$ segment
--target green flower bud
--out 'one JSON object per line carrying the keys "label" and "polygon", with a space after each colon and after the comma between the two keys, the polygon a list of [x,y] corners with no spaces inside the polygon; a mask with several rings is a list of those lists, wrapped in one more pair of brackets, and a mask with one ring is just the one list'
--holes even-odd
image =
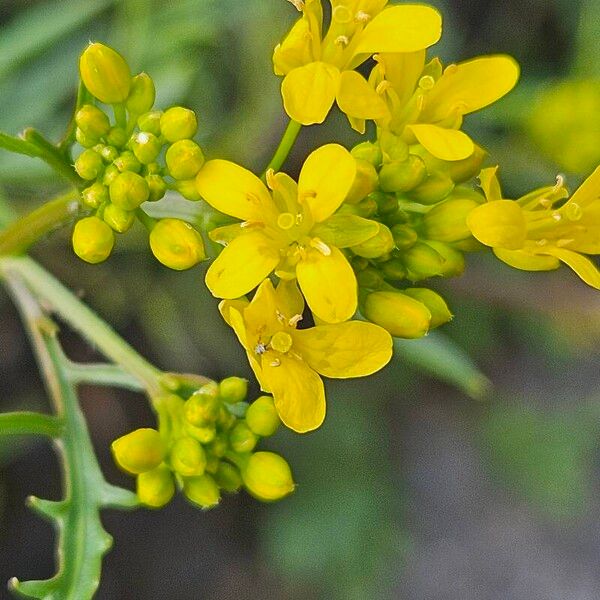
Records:
{"label": "green flower bud", "polygon": [[356,272],[356,277],[358,285],[362,288],[373,289],[378,289],[384,282],[383,278],[380,272],[376,269],[372,267],[369,267],[357,273]]}
{"label": "green flower bud", "polygon": [[413,246],[418,241],[418,236],[414,229],[408,225],[398,224],[391,228],[392,235],[396,246],[399,250],[405,250]]}
{"label": "green flower bud", "polygon": [[159,163],[157,162],[153,162],[151,163],[150,163],[145,166],[146,170],[147,175],[161,175],[163,174],[162,169]]}
{"label": "green flower bud", "polygon": [[465,266],[464,254],[445,243],[432,240],[427,240],[425,243],[429,246],[441,256],[443,261],[442,266],[442,271],[440,274],[444,277],[453,277],[461,275],[464,272]]}
{"label": "green flower bud", "polygon": [[130,229],[135,220],[135,213],[132,211],[128,211],[114,204],[108,204],[104,209],[103,216],[103,220],[115,231],[119,233],[123,233]]}
{"label": "green flower bud", "polygon": [[167,218],[159,220],[152,230],[149,237],[149,241],[152,252],[159,262],[168,267],[175,270],[184,270],[192,267],[205,258],[205,252],[202,237],[191,225],[178,219]]}
{"label": "green flower bud", "polygon": [[245,422],[238,422],[229,433],[229,443],[234,452],[242,453],[251,452],[258,442],[258,437],[248,426]]}
{"label": "green flower bud", "polygon": [[186,420],[184,426],[187,433],[202,444],[207,444],[211,442],[215,439],[216,434],[216,430],[213,425],[198,427],[192,424]]}
{"label": "green flower bud", "polygon": [[354,256],[351,261],[352,268],[357,272],[367,269],[371,263],[365,257]]}
{"label": "green flower bud", "polygon": [[402,161],[394,161],[383,165],[379,173],[379,183],[382,190],[388,192],[406,192],[412,190],[421,184],[427,175],[427,171],[424,163],[420,157],[410,154],[406,160]]}
{"label": "green flower bud", "polygon": [[366,318],[385,329],[393,336],[402,338],[413,339],[423,337],[429,330],[431,318],[431,314],[424,304],[402,293],[393,291],[378,291],[368,295],[364,302],[364,314]]}
{"label": "green flower bud", "polygon": [[192,502],[201,508],[206,510],[215,507],[220,502],[220,493],[219,488],[213,477],[208,474],[204,475],[185,479],[183,490],[185,496]]}
{"label": "green flower bud", "polygon": [[371,163],[374,167],[378,167],[382,161],[382,153],[379,144],[368,142],[362,142],[352,148],[351,153],[354,158],[358,160],[363,160]]}
{"label": "green flower bud", "polygon": [[114,180],[120,175],[120,172],[116,166],[111,164],[106,167],[103,177],[102,181],[103,185],[109,187]]}
{"label": "green flower bud", "polygon": [[87,148],[92,148],[99,143],[99,139],[86,133],[82,130],[80,128],[76,128],[76,132],[75,136],[77,141],[82,147]]}
{"label": "green flower bud", "polygon": [[186,420],[196,427],[206,427],[214,424],[218,417],[221,404],[218,393],[218,386],[214,381],[203,386],[197,391],[185,402],[184,409],[184,413]]}
{"label": "green flower bud", "polygon": [[220,462],[221,462],[218,457],[214,456],[208,456],[207,458],[206,473],[210,473],[211,475],[215,475],[218,469]]}
{"label": "green flower bud", "polygon": [[242,484],[242,479],[239,471],[236,467],[229,463],[224,461],[220,461],[215,476],[216,482],[220,488],[227,492],[233,493],[238,491]]}
{"label": "green flower bud", "polygon": [[134,154],[138,161],[143,164],[149,164],[154,162],[160,153],[162,146],[158,138],[153,134],[146,132],[139,132],[132,137],[130,144]]}
{"label": "green flower bud", "polygon": [[431,277],[441,275],[444,271],[444,259],[440,254],[429,245],[423,242],[418,242],[403,253],[402,259],[407,270],[407,278],[412,281],[417,281]]}
{"label": "green flower bud", "polygon": [[119,151],[113,146],[103,145],[99,151],[104,161],[108,163],[111,163],[116,160],[119,156]]}
{"label": "green flower bud", "polygon": [[139,117],[137,121],[137,124],[141,132],[146,132],[151,133],[157,137],[161,136],[160,122],[162,115],[162,111],[152,111],[144,114]]}
{"label": "green flower bud", "polygon": [[106,138],[107,143],[117,148],[122,148],[126,145],[128,141],[128,137],[127,133],[123,128],[119,127],[112,127],[108,134]]}
{"label": "green flower bud", "polygon": [[276,431],[281,421],[278,414],[271,396],[261,396],[249,405],[245,416],[247,425],[253,433],[259,436],[266,437],[273,435]]}
{"label": "green flower bud", "polygon": [[451,161],[448,163],[449,167],[449,175],[456,184],[468,181],[479,174],[482,165],[487,153],[484,149],[477,145],[475,145],[475,150],[473,154],[465,159],[457,161]]}
{"label": "green flower bud", "polygon": [[110,127],[110,122],[108,117],[102,110],[95,106],[90,104],[86,104],[79,109],[75,116],[75,120],[77,127],[83,131],[88,136],[96,138],[101,138],[108,134]]}
{"label": "green flower bud", "polygon": [[358,255],[367,258],[376,258],[390,252],[394,247],[394,240],[390,229],[384,225],[379,223],[379,229],[378,234],[372,237],[360,244],[352,247],[352,251]]}
{"label": "green flower bud", "polygon": [[185,198],[191,201],[197,201],[201,200],[201,196],[198,191],[196,184],[196,178],[192,179],[184,180],[179,180],[175,182],[175,189]]}
{"label": "green flower bud", "polygon": [[242,378],[233,376],[222,380],[219,384],[219,395],[222,400],[228,403],[233,404],[243,401],[246,397],[248,386],[248,381]]}
{"label": "green flower bud", "polygon": [[237,419],[225,406],[221,406],[217,420],[217,424],[218,424],[220,428],[226,431],[230,429],[234,426],[237,421]]}
{"label": "green flower bud", "polygon": [[356,165],[356,174],[352,186],[344,201],[355,205],[377,188],[378,176],[375,167],[368,161],[360,159],[355,159]]}
{"label": "green flower bud", "polygon": [[381,264],[380,263],[379,268],[383,276],[386,280],[399,281],[405,278],[407,274],[405,267],[401,260],[396,258],[393,258]]}
{"label": "green flower bud", "polygon": [[210,443],[209,448],[210,453],[215,456],[220,457],[224,456],[229,446],[228,437],[226,433],[222,432],[217,435]]}
{"label": "green flower bud", "polygon": [[165,448],[164,443],[158,431],[150,428],[142,428],[131,432],[119,438],[112,443],[111,448],[114,458],[119,467],[128,472],[134,474],[138,474],[146,472],[156,468],[160,465],[165,456]]}
{"label": "green flower bud", "polygon": [[251,455],[241,471],[244,485],[250,494],[262,501],[273,501],[280,500],[294,491],[295,486],[289,465],[282,457],[274,453],[261,451]]}
{"label": "green flower bud", "polygon": [[155,87],[152,79],[147,73],[143,72],[132,78],[130,91],[126,101],[126,107],[129,112],[134,115],[140,115],[150,110],[154,104],[155,98]]}
{"label": "green flower bud", "polygon": [[373,199],[377,204],[377,211],[380,216],[385,217],[393,214],[398,211],[398,202],[395,195],[378,191],[370,194],[369,197]]}
{"label": "green flower bud", "polygon": [[141,473],[137,476],[136,485],[137,495],[141,503],[146,506],[152,508],[160,508],[168,504],[175,494],[175,483],[170,470],[166,465],[160,465],[152,470]]}
{"label": "green flower bud", "polygon": [[179,140],[190,139],[195,135],[198,126],[195,113],[191,110],[177,106],[169,109],[162,114],[160,121],[161,132],[165,139],[170,142],[175,142]]}
{"label": "green flower bud", "polygon": [[410,192],[410,198],[416,202],[427,205],[435,204],[445,199],[454,189],[454,182],[446,175],[439,173],[433,173],[426,178],[421,184]]}
{"label": "green flower bud", "polygon": [[89,180],[94,180],[102,173],[104,166],[101,156],[95,151],[87,148],[75,161],[75,169],[82,179]]}
{"label": "green flower bud", "polygon": [[183,139],[174,143],[168,148],[165,158],[168,170],[172,177],[179,180],[186,180],[194,178],[204,164],[204,156],[199,146],[191,140]]}
{"label": "green flower bud", "polygon": [[99,182],[96,182],[82,191],[82,201],[85,206],[95,209],[109,200],[108,188]]}
{"label": "green flower bud", "polygon": [[79,66],[81,77],[85,86],[91,94],[102,102],[108,104],[122,103],[126,100],[130,92],[131,74],[128,66],[123,57],[111,48],[99,43],[92,43],[85,49],[80,58]]}
{"label": "green flower bud", "polygon": [[176,441],[171,450],[169,458],[171,466],[177,473],[184,477],[190,477],[202,475],[205,471],[207,459],[205,452],[201,444],[195,439],[191,437],[183,437]]}
{"label": "green flower bud", "polygon": [[380,131],[379,136],[379,144],[382,152],[383,162],[404,161],[408,158],[409,148],[407,144],[399,137],[385,129]]}
{"label": "green flower bud", "polygon": [[149,191],[149,196],[147,201],[152,202],[158,201],[165,196],[167,189],[167,185],[162,176],[157,174],[150,174],[145,176],[145,179],[148,185]]}
{"label": "green flower bud", "polygon": [[403,290],[404,294],[422,303],[427,307],[431,314],[430,330],[435,328],[451,320],[453,316],[448,307],[444,299],[434,291],[427,288],[408,288]]}
{"label": "green flower bud", "polygon": [[137,174],[131,171],[126,171],[121,173],[114,179],[110,185],[110,199],[116,205],[126,210],[134,210],[149,198],[149,190],[148,185],[144,178]]}
{"label": "green flower bud", "polygon": [[454,242],[466,239],[472,237],[470,230],[466,223],[466,219],[469,213],[475,208],[481,204],[478,194],[476,199],[472,197],[463,197],[455,190],[447,199],[432,208],[423,218],[424,233],[426,238],[443,242]]}
{"label": "green flower bud", "polygon": [[106,260],[112,251],[114,244],[114,235],[112,229],[99,218],[95,216],[91,216],[80,220],[75,225],[72,237],[72,243],[74,251],[82,260],[92,264],[96,264]]}
{"label": "green flower bud", "polygon": [[133,152],[127,150],[122,152],[117,159],[115,159],[113,164],[118,168],[121,173],[126,172],[130,172],[139,173],[141,170],[141,164]]}

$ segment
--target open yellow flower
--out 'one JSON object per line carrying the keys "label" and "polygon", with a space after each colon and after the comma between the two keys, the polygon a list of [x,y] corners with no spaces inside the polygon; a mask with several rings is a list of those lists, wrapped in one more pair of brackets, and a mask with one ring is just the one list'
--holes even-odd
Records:
{"label": "open yellow flower", "polygon": [[574,270],[583,281],[596,289],[600,289],[600,271],[585,254],[600,255],[600,168],[599,166],[567,201],[568,193],[560,176],[555,186],[538,189],[516,201],[503,199],[496,173],[497,167],[483,170],[480,176],[481,184],[488,202],[474,209],[467,218],[467,223],[473,234],[480,242],[491,247],[498,258],[513,267],[532,271],[557,269],[561,261]]}
{"label": "open yellow flower", "polygon": [[283,173],[268,173],[267,180],[271,191],[251,172],[229,161],[210,160],[197,175],[197,188],[202,197],[217,210],[243,220],[241,224],[227,226],[211,231],[211,239],[227,245],[207,271],[206,284],[215,297],[230,299],[237,298],[251,291],[273,271],[281,278],[296,278],[311,310],[320,319],[330,323],[345,321],[353,315],[357,306],[357,284],[353,270],[340,248],[356,245],[377,234],[379,226],[375,222],[355,216],[333,214],[345,198],[353,183],[357,165],[348,151],[336,144],[328,144],[312,152],[304,163],[297,183]]}
{"label": "open yellow flower", "polygon": [[336,99],[341,110],[349,115],[352,124],[354,119],[377,119],[385,115],[386,105],[355,69],[376,52],[414,52],[435,44],[441,36],[441,16],[434,8],[418,4],[405,4],[386,8],[387,0],[331,0],[331,23],[327,32],[323,33],[323,13],[321,0],[294,0],[293,4],[302,12],[302,17],[298,20],[282,43],[275,48],[273,59],[275,74],[285,76],[281,89],[286,112],[294,120],[305,125],[323,122]]}
{"label": "open yellow flower", "polygon": [[268,278],[259,287],[251,302],[244,299],[222,301],[219,307],[224,318],[233,329],[246,351],[251,366],[263,390],[273,394],[275,406],[284,424],[297,432],[307,432],[320,426],[324,419],[326,410],[324,387],[320,375],[333,378],[346,378],[366,376],[379,370],[389,362],[392,354],[392,339],[388,332],[376,325],[360,321],[320,325],[305,329],[297,329],[305,305],[295,282],[282,280],[275,290]]}

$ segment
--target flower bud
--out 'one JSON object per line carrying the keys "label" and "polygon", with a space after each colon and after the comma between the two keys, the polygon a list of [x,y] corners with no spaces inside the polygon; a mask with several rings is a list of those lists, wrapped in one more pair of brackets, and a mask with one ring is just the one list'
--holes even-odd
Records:
{"label": "flower bud", "polygon": [[234,452],[242,453],[251,452],[257,444],[258,440],[257,436],[248,426],[245,422],[238,422],[229,433],[229,442],[231,447]]}
{"label": "flower bud", "polygon": [[212,425],[198,427],[193,425],[188,421],[186,419],[184,426],[187,433],[202,444],[207,444],[211,442],[215,439],[216,433],[216,428]]}
{"label": "flower bud", "polygon": [[118,168],[121,173],[126,172],[130,172],[139,173],[141,170],[141,164],[133,152],[127,150],[124,151],[115,159],[113,164]]}
{"label": "flower bud", "polygon": [[261,451],[251,455],[242,469],[242,478],[247,491],[258,499],[264,501],[273,501],[280,500],[294,491],[295,486],[289,465],[282,457],[274,453]]}
{"label": "flower bud", "polygon": [[192,267],[205,258],[205,252],[202,237],[191,225],[178,219],[167,218],[159,220],[152,230],[149,237],[150,247],[155,257],[164,265],[175,270],[184,270]]}
{"label": "flower bud", "polygon": [[112,230],[106,223],[96,216],[91,216],[80,220],[75,225],[72,237],[72,243],[74,251],[81,259],[91,264],[96,264],[106,260],[112,251],[114,244],[114,235]]}
{"label": "flower bud", "polygon": [[107,135],[110,129],[110,122],[108,117],[102,110],[95,106],[90,104],[86,104],[79,109],[75,116],[75,121],[79,129],[87,136],[99,139]]}
{"label": "flower bud", "polygon": [[217,419],[221,406],[221,402],[218,395],[218,386],[214,381],[203,386],[197,391],[185,402],[184,409],[184,413],[186,420],[196,427],[204,427],[212,425]]}
{"label": "flower bud", "polygon": [[126,100],[130,92],[131,80],[131,75],[128,65],[121,55],[111,48],[99,43],[92,43],[85,49],[80,58],[79,66],[81,77],[85,86],[91,94],[102,102],[108,104],[122,103]]}
{"label": "flower bud", "polygon": [[135,220],[135,213],[132,211],[128,211],[116,205],[111,203],[104,208],[103,217],[104,222],[108,224],[113,230],[119,233],[123,233],[130,229]]}
{"label": "flower bud", "polygon": [[410,192],[410,198],[416,202],[427,205],[435,204],[445,199],[454,189],[454,182],[448,176],[441,173],[433,173],[426,178],[421,184]]}
{"label": "flower bud", "polygon": [[402,338],[413,339],[423,337],[429,330],[431,318],[431,314],[424,304],[400,292],[386,291],[378,291],[367,295],[364,304],[364,314],[366,318],[385,329],[393,336]]}
{"label": "flower bud", "polygon": [[242,479],[239,470],[233,465],[224,461],[220,461],[214,477],[216,482],[220,488],[227,492],[237,492],[240,488],[242,484]]}
{"label": "flower bud", "polygon": [[160,121],[161,132],[165,139],[171,143],[185,139],[190,139],[195,135],[198,126],[195,113],[191,110],[177,106],[169,109],[162,114]]}
{"label": "flower bud", "polygon": [[140,115],[150,110],[154,104],[155,98],[155,87],[152,79],[147,73],[143,72],[132,78],[130,91],[126,101],[126,107],[129,112],[134,115]]}
{"label": "flower bud", "polygon": [[354,256],[351,261],[351,265],[355,272],[359,272],[368,268],[370,264],[369,260],[363,257]]}
{"label": "flower bud", "polygon": [[191,140],[187,139],[182,139],[174,143],[168,148],[165,158],[168,170],[172,177],[179,180],[187,180],[195,177],[204,163],[204,156],[199,146]]}
{"label": "flower bud", "polygon": [[227,431],[233,427],[237,421],[237,419],[226,407],[222,405],[219,411],[219,414],[217,419],[217,423],[220,428]]}
{"label": "flower bud", "polygon": [[379,183],[382,190],[386,192],[406,192],[412,190],[423,182],[427,174],[425,165],[421,158],[411,153],[405,161],[394,161],[383,165],[379,173]]}
{"label": "flower bud", "polygon": [[444,299],[434,291],[427,288],[407,288],[401,292],[422,303],[427,307],[431,314],[430,330],[435,328],[451,320],[453,316],[448,307]]}
{"label": "flower bud", "polygon": [[151,133],[157,137],[161,136],[160,122],[162,114],[162,111],[152,111],[144,114],[139,117],[137,121],[137,124],[141,132]]}
{"label": "flower bud", "polygon": [[162,146],[158,138],[153,134],[146,132],[139,132],[133,136],[130,142],[130,146],[137,160],[143,164],[149,164],[154,162],[160,153]]}
{"label": "flower bud", "polygon": [[453,277],[461,275],[464,272],[465,266],[464,254],[445,243],[432,240],[427,240],[425,243],[438,253],[442,258],[442,270],[440,274],[444,277]]}
{"label": "flower bud", "polygon": [[85,206],[95,209],[109,200],[108,188],[99,182],[96,182],[82,191],[82,201]]}
{"label": "flower bud", "polygon": [[149,198],[149,190],[148,185],[144,178],[137,174],[131,171],[126,171],[119,174],[111,183],[109,189],[111,202],[125,210],[131,211],[137,208]]}
{"label": "flower bud", "polygon": [[351,153],[354,158],[358,160],[363,160],[371,163],[374,167],[378,167],[382,161],[382,153],[378,143],[367,142],[362,142],[352,148]]}
{"label": "flower bud", "polygon": [[467,217],[472,210],[482,203],[470,197],[461,197],[453,193],[450,197],[432,208],[423,218],[424,234],[426,238],[443,242],[454,242],[466,239],[471,237],[471,232],[466,222]]}
{"label": "flower bud", "polygon": [[196,183],[196,179],[179,180],[175,182],[175,189],[185,198],[191,201],[197,201],[201,200],[201,196],[198,191]]}
{"label": "flower bud", "polygon": [[368,197],[377,203],[377,212],[382,217],[387,217],[398,211],[398,202],[396,196],[393,194],[386,193],[379,191],[370,193]]}
{"label": "flower bud", "polygon": [[462,160],[449,162],[449,174],[452,180],[457,184],[466,182],[478,175],[481,170],[482,165],[487,154],[485,150],[476,144],[475,145],[475,150],[470,156]]}
{"label": "flower bud", "polygon": [[219,458],[215,456],[209,455],[207,458],[206,473],[208,473],[214,476],[216,473],[218,469],[220,462]]}
{"label": "flower bud", "polygon": [[383,162],[404,161],[408,158],[409,152],[409,146],[399,137],[387,130],[384,129],[379,132],[379,144],[382,152]]}
{"label": "flower bud", "polygon": [[142,428],[131,432],[119,438],[112,443],[111,448],[116,463],[124,470],[133,474],[139,474],[154,469],[159,466],[165,456],[165,448],[164,443],[158,431],[150,428]]}
{"label": "flower bud", "polygon": [[149,175],[161,175],[163,174],[163,170],[158,162],[153,162],[146,165],[146,173]]}
{"label": "flower bud", "polygon": [[367,258],[377,258],[391,251],[394,247],[394,240],[391,232],[389,228],[378,222],[379,228],[378,233],[364,242],[352,247],[352,251],[358,255]]}
{"label": "flower bud", "polygon": [[401,260],[396,258],[393,258],[381,264],[380,263],[379,268],[383,276],[386,280],[399,281],[405,278],[407,274],[406,269],[403,264]]}
{"label": "flower bud", "polygon": [[114,146],[104,145],[98,150],[105,162],[110,163],[116,160],[119,156],[119,152]]}
{"label": "flower bud", "polygon": [[220,457],[224,456],[229,446],[228,436],[225,432],[220,433],[211,441],[208,449],[211,454],[220,458]]}
{"label": "flower bud", "polygon": [[213,477],[207,473],[198,477],[194,477],[185,479],[183,490],[185,496],[193,503],[206,510],[212,508],[218,504],[220,500],[220,493],[219,488]]}
{"label": "flower bud", "polygon": [[152,202],[158,201],[165,196],[167,189],[167,185],[162,176],[157,174],[150,174],[145,176],[145,179],[148,185],[149,191],[149,196],[147,201]]}
{"label": "flower bud", "polygon": [[262,396],[252,402],[248,408],[245,416],[246,422],[251,431],[260,436],[265,437],[273,435],[276,431],[280,423],[280,419],[271,396]]}
{"label": "flower bud", "polygon": [[376,189],[378,180],[377,172],[374,166],[368,161],[360,159],[355,159],[356,165],[356,174],[352,185],[344,201],[355,205]]}
{"label": "flower bud", "polygon": [[109,187],[114,180],[119,176],[120,172],[115,165],[111,164],[106,167],[102,180],[103,185]]}
{"label": "flower bud", "polygon": [[82,130],[80,128],[76,128],[75,138],[80,145],[85,148],[92,148],[99,143],[99,139],[86,133]]}
{"label": "flower bud", "polygon": [[248,386],[248,381],[242,378],[233,376],[222,380],[219,384],[219,397],[225,402],[232,404],[243,401],[246,397]]}
{"label": "flower bud", "polygon": [[378,289],[384,282],[383,278],[380,272],[376,269],[372,267],[369,267],[365,269],[356,273],[356,277],[358,285],[362,288],[373,289]]}
{"label": "flower bud", "polygon": [[175,483],[170,469],[165,465],[159,465],[157,468],[138,474],[136,484],[137,496],[142,504],[148,507],[155,508],[160,508],[168,504],[173,497],[175,492]]}
{"label": "flower bud", "polygon": [[108,134],[106,138],[107,143],[117,148],[123,148],[126,144],[128,140],[128,136],[126,131],[120,127],[112,127]]}
{"label": "flower bud", "polygon": [[94,180],[102,173],[104,166],[101,155],[91,149],[87,149],[75,160],[75,169],[81,178],[87,180]]}
{"label": "flower bud", "polygon": [[202,475],[205,471],[207,459],[205,452],[201,444],[195,439],[191,437],[183,437],[176,441],[171,450],[169,459],[172,468],[183,477],[189,477]]}
{"label": "flower bud", "polygon": [[391,230],[396,247],[400,250],[405,250],[413,246],[418,241],[418,236],[415,230],[408,225],[400,224],[392,226]]}
{"label": "flower bud", "polygon": [[441,275],[444,271],[444,258],[431,246],[423,242],[418,242],[403,253],[402,259],[407,270],[407,278],[412,281],[417,281],[431,277]]}

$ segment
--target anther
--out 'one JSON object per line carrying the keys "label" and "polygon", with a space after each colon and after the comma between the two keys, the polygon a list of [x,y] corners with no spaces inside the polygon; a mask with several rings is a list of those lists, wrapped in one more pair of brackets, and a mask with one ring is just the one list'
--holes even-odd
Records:
{"label": "anther", "polygon": [[275,183],[276,183],[274,178],[275,172],[272,168],[268,168],[265,174],[266,183],[271,190],[275,190]]}
{"label": "anther", "polygon": [[270,364],[271,367],[277,367],[281,365],[281,361],[278,359],[274,359]]}
{"label": "anther", "polygon": [[371,15],[363,10],[359,10],[356,14],[354,20],[358,23],[366,23],[371,19]]}
{"label": "anther", "polygon": [[304,0],[288,0],[298,11],[302,12],[305,6]]}
{"label": "anther", "polygon": [[304,318],[301,314],[297,314],[295,315],[289,319],[288,323],[290,327],[296,327],[299,322]]}
{"label": "anther", "polygon": [[334,40],[334,44],[340,46],[344,47],[343,48],[347,47],[350,41],[348,37],[349,36],[341,35]]}
{"label": "anther", "polygon": [[259,343],[255,346],[255,350],[254,350],[256,354],[261,355],[265,353],[267,349],[266,347],[263,343]]}
{"label": "anther", "polygon": [[331,251],[330,247],[318,238],[312,238],[310,242],[311,247],[315,248],[325,256],[331,256]]}

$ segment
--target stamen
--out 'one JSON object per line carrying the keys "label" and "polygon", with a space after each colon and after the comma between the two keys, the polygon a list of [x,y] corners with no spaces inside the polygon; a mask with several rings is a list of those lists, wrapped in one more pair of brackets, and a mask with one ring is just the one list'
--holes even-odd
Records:
{"label": "stamen", "polygon": [[557,191],[563,187],[564,187],[565,182],[565,178],[562,174],[558,174],[556,177],[556,183],[554,187],[554,191]]}
{"label": "stamen", "polygon": [[271,367],[277,367],[281,365],[281,361],[278,359],[274,359],[270,364]]}
{"label": "stamen", "polygon": [[311,247],[315,248],[325,256],[331,256],[331,251],[330,247],[317,237],[311,239],[310,243]]}
{"label": "stamen", "polygon": [[295,315],[289,319],[288,323],[290,327],[296,327],[299,322],[304,318],[301,314],[297,314]]}
{"label": "stamen", "polygon": [[546,239],[539,239],[541,240],[537,240],[536,243],[539,246],[544,246],[548,244],[548,240]]}
{"label": "stamen", "polygon": [[575,239],[560,239],[555,242],[555,243],[557,247],[563,247],[568,245],[575,241],[573,240]]}
{"label": "stamen", "polygon": [[265,175],[267,186],[272,190],[276,189],[275,188],[275,183],[276,183],[274,178],[275,172],[272,168],[268,168],[265,174]]}
{"label": "stamen", "polygon": [[361,10],[359,10],[356,14],[354,19],[357,23],[361,23],[365,24],[366,23],[371,19],[371,15],[365,11]]}
{"label": "stamen", "polygon": [[285,321],[285,317],[278,309],[276,312],[276,316],[278,321],[283,324]]}
{"label": "stamen", "polygon": [[558,212],[557,211],[552,214],[552,219],[556,221],[556,222],[560,222],[562,219],[562,215]]}
{"label": "stamen", "polygon": [[296,218],[296,225],[300,225],[302,223],[304,216],[303,218],[303,214],[299,213],[297,213]]}
{"label": "stamen", "polygon": [[334,40],[334,44],[340,46],[344,48],[348,46],[350,42],[350,41],[348,37],[349,36],[341,35]]}
{"label": "stamen", "polygon": [[302,12],[305,6],[305,4],[304,0],[288,0],[298,11]]}
{"label": "stamen", "polygon": [[549,198],[543,197],[539,199],[539,203],[542,207],[546,208],[550,208],[551,207],[553,202]]}
{"label": "stamen", "polygon": [[254,350],[257,355],[261,355],[265,353],[267,349],[265,345],[264,344],[259,342],[255,347],[255,349]]}
{"label": "stamen", "polygon": [[390,82],[386,80],[383,80],[377,85],[375,90],[377,94],[382,95],[389,89],[393,87],[392,86]]}

